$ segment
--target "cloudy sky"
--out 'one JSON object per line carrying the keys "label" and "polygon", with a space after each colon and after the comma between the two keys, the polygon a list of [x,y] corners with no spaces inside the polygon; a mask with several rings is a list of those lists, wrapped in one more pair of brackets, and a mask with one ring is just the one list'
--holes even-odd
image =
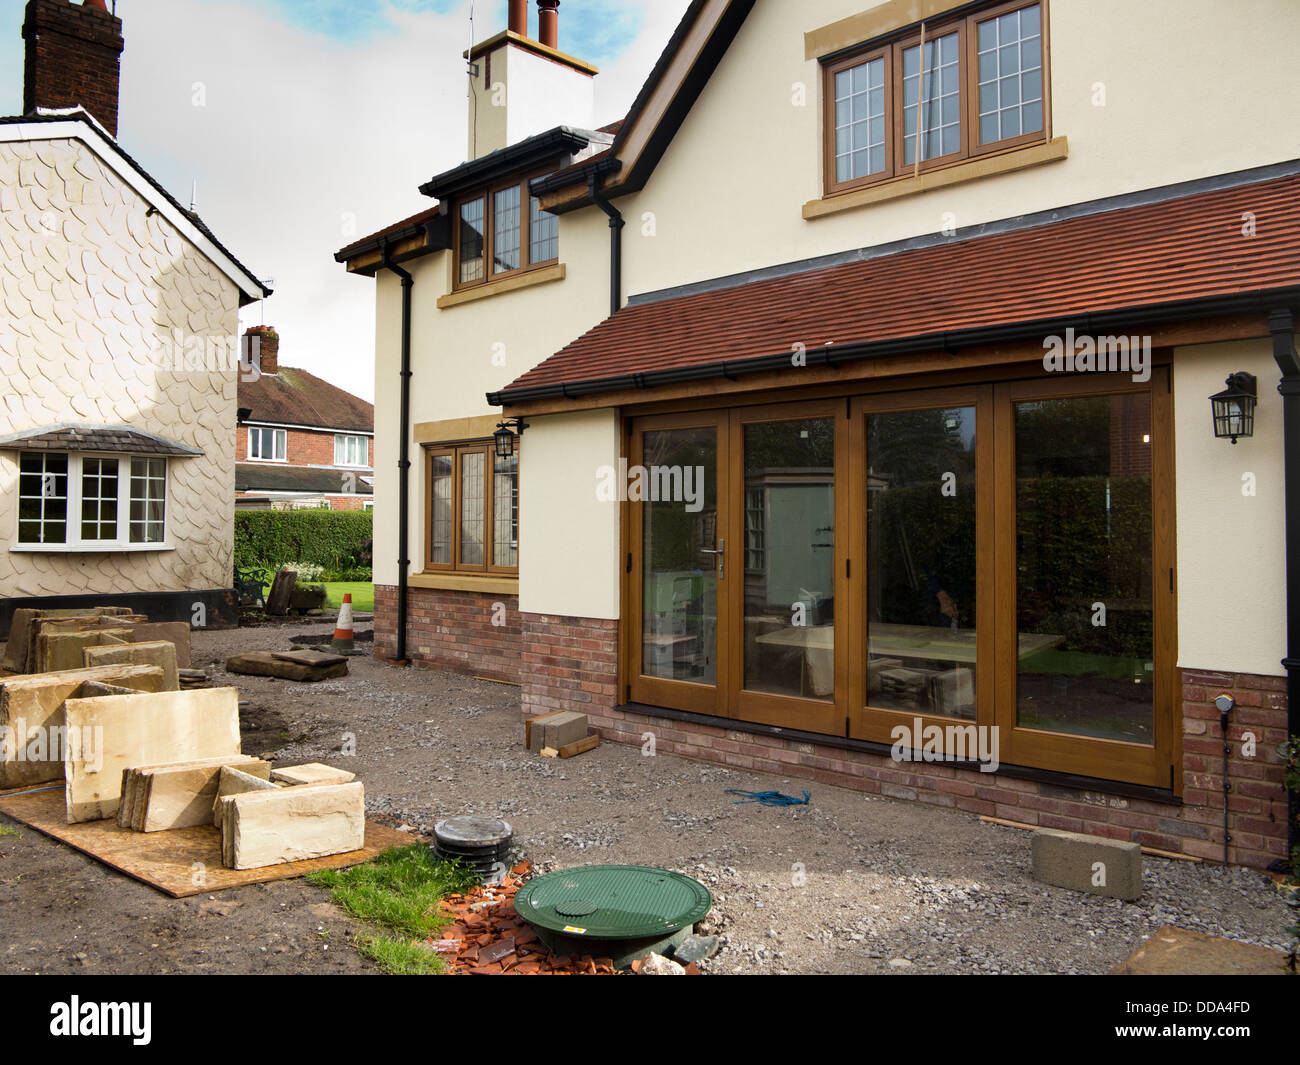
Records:
{"label": "cloudy sky", "polygon": [[[331,256],[349,241],[430,206],[416,185],[465,159],[466,77],[462,53],[471,39],[482,40],[505,28],[507,0],[116,0],[125,35],[118,141],[159,181],[186,205],[196,181],[198,210],[220,239],[259,277],[274,279],[275,296],[244,311],[244,326],[264,320],[281,333],[281,358],[364,396],[373,398],[373,281],[347,275]],[[623,116],[689,0],[563,0],[560,12],[560,49],[597,65],[597,125]],[[0,0],[0,114],[19,114],[22,106],[23,0]],[[535,3],[529,27],[536,34]]]}

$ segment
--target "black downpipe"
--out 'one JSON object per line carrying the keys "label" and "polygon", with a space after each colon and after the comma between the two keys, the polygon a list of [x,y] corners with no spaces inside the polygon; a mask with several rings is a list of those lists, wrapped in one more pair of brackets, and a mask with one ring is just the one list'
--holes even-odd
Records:
{"label": "black downpipe", "polygon": [[401,395],[400,402],[399,513],[398,524],[399,540],[396,662],[407,663],[406,644],[407,632],[409,549],[410,390],[411,368],[411,318],[413,278],[409,272],[391,261],[388,243],[382,245],[383,266],[400,278],[402,287]]}
{"label": "black downpipe", "polygon": [[617,313],[622,304],[622,231],[626,223],[620,211],[601,196],[598,185],[599,179],[597,175],[593,174],[588,177],[588,189],[593,202],[608,216],[611,233],[610,311],[611,315]]}
{"label": "black downpipe", "polygon": [[[1294,313],[1290,310],[1276,310],[1269,314],[1269,326],[1273,341],[1273,354],[1282,374],[1278,388],[1283,400],[1285,514],[1285,569],[1287,636],[1286,657],[1281,661],[1287,673],[1287,737],[1300,735],[1300,359],[1295,348]],[[1300,843],[1297,821],[1300,816],[1300,796],[1288,791],[1288,857],[1281,865],[1289,867],[1289,855]]]}

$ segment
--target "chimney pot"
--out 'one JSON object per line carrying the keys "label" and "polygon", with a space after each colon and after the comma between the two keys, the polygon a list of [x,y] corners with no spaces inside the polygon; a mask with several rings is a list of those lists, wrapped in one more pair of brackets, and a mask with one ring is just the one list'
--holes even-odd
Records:
{"label": "chimney pot", "polygon": [[558,50],[558,9],[560,5],[560,0],[538,0],[539,16],[539,41],[545,46]]}
{"label": "chimney pot", "polygon": [[509,0],[509,22],[508,27],[511,32],[526,37],[528,33],[528,0]]}

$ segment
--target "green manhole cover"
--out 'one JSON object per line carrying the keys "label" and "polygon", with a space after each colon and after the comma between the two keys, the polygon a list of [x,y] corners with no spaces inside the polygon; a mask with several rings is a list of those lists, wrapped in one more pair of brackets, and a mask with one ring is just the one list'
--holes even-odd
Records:
{"label": "green manhole cover", "polygon": [[704,886],[688,876],[652,867],[606,865],[581,867],[544,875],[528,882],[516,893],[515,910],[529,923],[550,931],[599,939],[636,939],[668,935],[703,918],[712,907],[712,896]]}

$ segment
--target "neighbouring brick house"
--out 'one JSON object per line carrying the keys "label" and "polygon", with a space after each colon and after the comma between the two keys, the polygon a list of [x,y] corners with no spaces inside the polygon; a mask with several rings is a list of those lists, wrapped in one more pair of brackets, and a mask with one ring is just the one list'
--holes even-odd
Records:
{"label": "neighbouring brick house", "polygon": [[[1182,854],[1261,867],[1281,860],[1296,829],[1277,748],[1300,722],[1300,365],[1293,332],[1300,296],[1300,153],[1294,136],[1300,104],[1287,76],[1300,8],[1289,2],[1030,0],[694,0],[625,118],[594,129],[591,66],[558,50],[557,0],[541,0],[538,38],[528,36],[528,4],[513,0],[508,29],[470,49],[468,161],[419,186],[437,204],[339,251],[337,259],[376,284],[379,528],[375,543],[376,654],[519,682],[523,712],[583,709],[606,738],[743,768],[769,771],[1029,824],[1089,832]],[[1203,55],[1236,71],[1231,92],[1206,91]]]}
{"label": "neighbouring brick house", "polygon": [[232,580],[238,310],[268,293],[195,214],[173,199],[116,141],[122,24],[100,1],[32,0],[26,5],[24,114],[0,119],[0,479],[0,634],[7,632],[15,606],[131,605],[158,619],[183,619],[214,626],[237,619]]}
{"label": "neighbouring brick house", "polygon": [[374,406],[302,369],[279,365],[279,335],[265,327],[252,327],[246,334],[244,360],[238,391],[239,427],[236,438],[236,506],[241,509],[299,509],[370,510],[373,500],[373,464]]}

